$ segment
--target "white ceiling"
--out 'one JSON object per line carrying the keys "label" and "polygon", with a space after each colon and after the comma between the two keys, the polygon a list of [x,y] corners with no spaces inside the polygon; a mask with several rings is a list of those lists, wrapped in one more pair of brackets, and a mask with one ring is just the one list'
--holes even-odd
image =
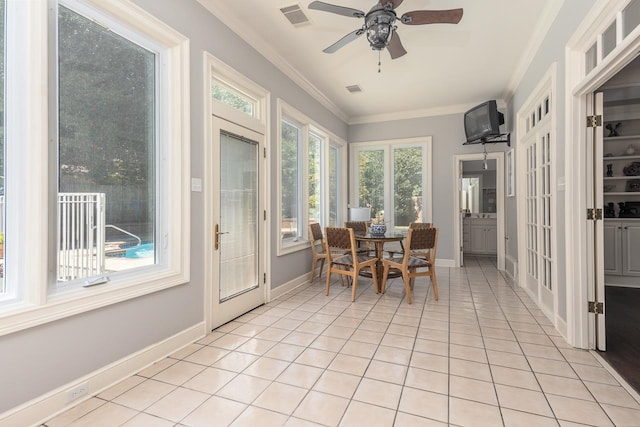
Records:
{"label": "white ceiling", "polygon": [[[332,54],[324,54],[322,50],[350,32],[362,26],[364,20],[308,9],[309,0],[198,0],[283,71],[347,122],[356,123],[466,111],[470,107],[490,99],[505,100],[509,98],[563,2],[559,0],[406,0],[396,9],[398,15],[412,10],[464,8],[464,16],[459,24],[407,25],[397,22],[397,31],[408,54],[392,61],[386,50],[381,53],[381,72],[378,74],[378,52],[371,50],[364,35]],[[310,20],[309,24],[293,27],[279,9],[297,3]],[[325,2],[368,12],[376,0],[331,0]],[[362,89],[361,93],[351,94],[345,87],[358,84]]]}

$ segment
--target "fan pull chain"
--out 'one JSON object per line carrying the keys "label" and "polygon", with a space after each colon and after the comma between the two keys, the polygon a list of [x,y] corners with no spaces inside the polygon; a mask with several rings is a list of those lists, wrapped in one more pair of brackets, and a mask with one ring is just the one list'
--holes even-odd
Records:
{"label": "fan pull chain", "polygon": [[379,55],[378,62],[378,73],[382,72],[381,71],[381,52],[382,51],[378,50],[378,57]]}

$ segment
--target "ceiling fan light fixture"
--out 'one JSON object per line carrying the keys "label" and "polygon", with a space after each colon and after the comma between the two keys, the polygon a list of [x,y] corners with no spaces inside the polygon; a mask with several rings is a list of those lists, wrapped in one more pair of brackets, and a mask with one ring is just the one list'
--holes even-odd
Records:
{"label": "ceiling fan light fixture", "polygon": [[396,18],[395,12],[385,10],[382,10],[368,14],[365,24],[365,33],[372,49],[377,50],[381,50],[386,48],[396,28],[394,25]]}

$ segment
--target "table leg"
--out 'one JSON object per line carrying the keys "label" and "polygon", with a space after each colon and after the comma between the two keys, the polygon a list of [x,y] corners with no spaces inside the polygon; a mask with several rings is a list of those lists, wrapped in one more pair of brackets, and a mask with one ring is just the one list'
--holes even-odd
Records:
{"label": "table leg", "polygon": [[377,259],[376,264],[376,272],[378,281],[377,288],[378,293],[383,293],[382,284],[382,278],[384,267],[382,260],[383,258],[383,250],[384,242],[375,242],[375,250]]}

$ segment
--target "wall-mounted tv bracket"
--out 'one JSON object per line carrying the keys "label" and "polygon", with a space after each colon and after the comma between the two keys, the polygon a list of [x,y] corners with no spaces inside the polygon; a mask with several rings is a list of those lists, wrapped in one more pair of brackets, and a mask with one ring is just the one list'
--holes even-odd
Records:
{"label": "wall-mounted tv bracket", "polygon": [[505,133],[493,137],[476,139],[478,140],[464,142],[463,145],[481,144],[492,143],[506,143],[509,148],[510,146],[510,133]]}

